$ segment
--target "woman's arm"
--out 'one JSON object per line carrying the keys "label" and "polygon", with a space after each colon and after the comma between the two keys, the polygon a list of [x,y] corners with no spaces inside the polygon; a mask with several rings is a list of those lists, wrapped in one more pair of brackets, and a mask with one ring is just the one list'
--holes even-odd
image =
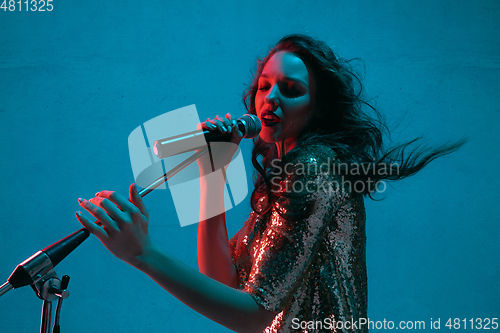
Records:
{"label": "woman's arm", "polygon": [[235,288],[237,287],[237,273],[232,261],[229,245],[225,219],[225,212],[210,218],[203,218],[206,216],[210,216],[208,210],[216,209],[215,212],[224,212],[224,184],[219,182],[212,184],[209,180],[202,178],[200,182],[201,197],[200,214],[200,222],[198,228],[197,248],[199,268],[200,272],[228,286]]}
{"label": "woman's arm", "polygon": [[262,332],[272,321],[276,313],[266,310],[260,305],[246,292],[232,288],[205,275],[186,265],[177,259],[157,248],[152,248],[141,260],[141,264],[137,267],[183,303],[208,318],[236,332]]}
{"label": "woman's arm", "polygon": [[276,313],[266,310],[255,302],[253,298],[247,293],[230,287],[200,273],[159,249],[156,245],[151,242],[148,231],[148,213],[133,184],[130,188],[130,202],[116,192],[104,191],[100,192],[98,196],[89,200],[79,200],[81,206],[98,219],[102,226],[97,225],[81,214],[77,214],[78,220],[91,232],[98,237],[105,246],[116,256],[147,274],[161,286],[181,301],[196,311],[210,319],[230,329],[240,332],[260,332],[272,321]]}
{"label": "woman's arm", "polygon": [[198,160],[200,172],[200,220],[198,228],[197,248],[199,269],[202,273],[233,288],[237,288],[237,272],[232,262],[225,220],[224,197],[225,182],[223,173],[242,138],[242,134],[238,129],[235,119],[231,119],[231,115],[227,114],[224,118],[218,117],[200,124],[200,128],[232,133],[231,145],[227,143],[211,145],[211,159],[207,154]]}

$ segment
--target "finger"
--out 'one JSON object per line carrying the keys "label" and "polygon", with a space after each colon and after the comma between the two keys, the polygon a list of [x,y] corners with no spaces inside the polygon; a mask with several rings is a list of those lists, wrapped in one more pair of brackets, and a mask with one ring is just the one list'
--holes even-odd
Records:
{"label": "finger", "polygon": [[87,218],[79,211],[75,212],[76,217],[81,224],[88,230],[102,241],[104,239],[108,237],[108,234],[98,225],[94,222],[91,221]]}
{"label": "finger", "polygon": [[225,116],[225,118],[232,122],[232,120],[234,120],[231,114],[229,113],[228,112]]}
{"label": "finger", "polygon": [[232,131],[234,140],[235,139],[241,139],[243,137],[243,133],[240,130],[237,123],[236,119],[232,119],[231,121],[233,125],[233,129]]}
{"label": "finger", "polygon": [[204,123],[200,123],[199,125],[201,128],[205,128],[210,130],[214,130],[216,129],[220,131],[218,132],[225,133],[227,132],[227,130],[224,126],[224,125],[221,121],[217,119],[213,119],[207,118],[207,119]]}
{"label": "finger", "polygon": [[231,114],[229,113],[228,112],[225,116],[225,125],[226,123],[228,124],[229,132],[234,133],[234,130],[237,124],[236,125],[236,120],[232,118]]}
{"label": "finger", "polygon": [[221,120],[224,124],[224,125],[228,130],[228,132],[232,132],[233,124],[231,121],[231,116],[228,112],[224,118],[221,118]]}
{"label": "finger", "polygon": [[137,186],[135,183],[130,185],[129,190],[129,196],[131,201],[139,210],[146,218],[149,218],[149,212],[144,203],[141,196],[139,194],[137,190]]}
{"label": "finger", "polygon": [[117,192],[115,191],[101,191],[97,193],[96,192],[96,197],[105,198],[107,199],[116,205],[120,210],[124,212],[126,211],[130,212],[136,208],[130,201]]}
{"label": "finger", "polygon": [[93,204],[89,201],[84,199],[79,198],[78,201],[81,207],[88,211],[92,215],[104,226],[106,231],[108,235],[110,235],[115,232],[118,232],[119,230],[116,224],[107,214],[103,209]]}
{"label": "finger", "polygon": [[225,117],[227,119],[228,119],[231,124],[231,129],[233,140],[231,141],[236,141],[241,140],[242,136],[243,138],[243,133],[240,131],[238,126],[237,119],[233,118],[231,114],[229,113],[227,113]]}
{"label": "finger", "polygon": [[[221,118],[220,116],[216,116],[215,120],[214,118],[215,124],[222,134],[223,133],[227,133],[231,131],[230,126],[230,124],[226,118]],[[214,123],[213,121],[212,123]]]}
{"label": "finger", "polygon": [[204,122],[198,124],[197,127],[198,130],[202,129],[206,129],[213,130],[217,128],[218,127],[210,122],[210,118],[206,118],[208,119]]}
{"label": "finger", "polygon": [[96,197],[94,198],[89,199],[90,202],[97,206],[98,206],[104,210],[112,219],[116,221],[125,220],[127,219],[126,214],[120,209],[112,202],[108,199],[104,197],[99,196],[100,192],[98,192],[97,194],[96,192]]}

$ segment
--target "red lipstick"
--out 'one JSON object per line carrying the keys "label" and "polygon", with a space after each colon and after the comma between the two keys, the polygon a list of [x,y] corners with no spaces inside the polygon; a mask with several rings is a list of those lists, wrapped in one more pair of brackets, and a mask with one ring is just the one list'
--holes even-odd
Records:
{"label": "red lipstick", "polygon": [[271,111],[265,110],[261,115],[261,119],[263,126],[265,126],[269,127],[277,125],[281,120],[276,114]]}

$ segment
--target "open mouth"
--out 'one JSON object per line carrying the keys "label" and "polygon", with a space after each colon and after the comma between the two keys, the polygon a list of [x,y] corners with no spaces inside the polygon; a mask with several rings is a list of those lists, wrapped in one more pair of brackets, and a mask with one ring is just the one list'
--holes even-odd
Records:
{"label": "open mouth", "polygon": [[281,121],[280,118],[273,113],[269,111],[264,111],[261,115],[261,119],[264,126],[273,126],[277,124]]}

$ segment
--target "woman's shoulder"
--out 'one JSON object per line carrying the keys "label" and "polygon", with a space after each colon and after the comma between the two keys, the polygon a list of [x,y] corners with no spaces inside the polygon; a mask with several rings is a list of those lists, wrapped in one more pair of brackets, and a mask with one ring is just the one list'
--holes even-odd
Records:
{"label": "woman's shoulder", "polygon": [[336,154],[330,146],[320,143],[316,143],[305,146],[300,146],[287,154],[283,160],[282,169],[283,173],[278,182],[272,177],[271,183],[277,185],[278,190],[274,194],[274,207],[279,215],[289,220],[298,220],[311,215],[321,208],[335,209],[347,198],[348,194],[343,186],[342,182],[338,177],[335,170],[336,158]]}
{"label": "woman's shoulder", "polygon": [[[336,181],[336,154],[330,146],[320,143],[303,146],[299,146],[292,150],[284,157],[276,171],[273,175],[277,175],[279,177],[270,179],[272,184],[278,184],[278,180],[281,182],[279,188],[283,191],[289,193],[290,186],[293,186],[293,194],[299,196],[306,196],[311,191],[304,191],[305,187],[297,186],[297,184],[307,184],[308,188],[316,186],[318,182],[322,184],[331,183]],[[301,191],[297,191],[297,188],[301,188]]]}
{"label": "woman's shoulder", "polygon": [[330,167],[337,163],[337,155],[333,149],[329,145],[322,143],[312,143],[314,144],[302,145],[297,147],[293,149],[284,157],[283,162],[285,164],[289,163],[290,164],[298,165],[303,164],[305,165],[312,164],[324,165],[325,169],[328,165]]}

